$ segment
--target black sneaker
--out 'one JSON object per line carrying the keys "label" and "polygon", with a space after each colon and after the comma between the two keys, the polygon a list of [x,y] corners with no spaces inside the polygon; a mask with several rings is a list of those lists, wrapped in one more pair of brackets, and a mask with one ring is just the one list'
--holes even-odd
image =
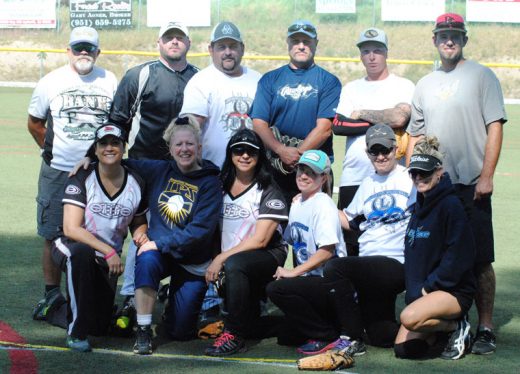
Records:
{"label": "black sneaker", "polygon": [[153,334],[150,324],[145,326],[138,326],[136,333],[136,341],[133,347],[134,354],[145,355],[149,355],[153,353],[152,338]]}
{"label": "black sneaker", "polygon": [[247,350],[244,339],[238,336],[233,334],[229,330],[225,330],[221,335],[217,337],[212,346],[205,350],[205,355],[212,356],[224,356],[244,352]]}
{"label": "black sneaker", "polygon": [[464,317],[457,322],[457,326],[456,330],[451,333],[450,337],[446,346],[444,350],[441,354],[441,358],[455,360],[461,358],[470,348],[471,342],[470,325],[466,317]]}
{"label": "black sneaker", "polygon": [[495,352],[496,348],[496,337],[490,329],[485,328],[482,330],[478,330],[472,345],[471,353],[476,354],[482,355],[491,354]]}
{"label": "black sneaker", "polygon": [[47,313],[50,308],[55,305],[60,305],[66,302],[65,297],[61,293],[59,288],[55,288],[50,291],[46,293],[44,298],[39,301],[33,310],[32,314],[32,318],[35,320],[45,321],[47,318]]}

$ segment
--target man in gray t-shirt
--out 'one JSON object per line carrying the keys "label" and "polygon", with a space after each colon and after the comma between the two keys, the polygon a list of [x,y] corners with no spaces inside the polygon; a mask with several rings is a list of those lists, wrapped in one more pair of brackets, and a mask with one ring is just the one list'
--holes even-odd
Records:
{"label": "man in gray t-shirt", "polygon": [[468,40],[463,18],[459,14],[447,13],[437,18],[433,39],[442,64],[440,68],[424,77],[418,82],[412,103],[411,121],[408,130],[411,136],[407,151],[408,162],[414,146],[420,137],[427,135],[437,137],[441,145],[441,151],[445,154],[444,167],[449,174],[470,218],[477,247],[475,270],[478,282],[477,294],[475,299],[479,318],[479,324],[476,337],[472,348],[472,353],[481,354],[492,353],[496,350],[495,337],[492,331],[492,319],[495,291],[495,276],[492,264],[494,260],[494,249],[491,213],[491,195],[493,191],[493,177],[501,149],[503,133],[502,125],[507,121],[500,83],[491,70],[473,61],[466,60],[463,56],[463,49]]}

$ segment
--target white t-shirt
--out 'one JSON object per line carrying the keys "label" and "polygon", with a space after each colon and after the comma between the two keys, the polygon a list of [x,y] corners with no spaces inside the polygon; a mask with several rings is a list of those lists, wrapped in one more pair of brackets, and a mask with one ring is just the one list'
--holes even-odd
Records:
{"label": "white t-shirt", "polygon": [[207,118],[202,130],[202,157],[213,162],[217,166],[221,167],[225,159],[225,151],[228,141],[237,130],[246,127],[252,130],[252,121],[248,115],[253,101],[261,74],[244,66],[242,76],[232,77],[218,70],[214,65],[210,65],[196,74],[187,84],[184,93],[184,100],[181,115],[190,113]]}
{"label": "white t-shirt", "polygon": [[364,216],[365,220],[358,226],[363,232],[359,239],[359,256],[381,255],[393,258],[404,264],[404,239],[411,213],[408,208],[416,202],[416,190],[406,168],[398,164],[390,174],[383,176],[374,173],[364,179],[349,206],[343,210],[350,222],[357,217]]}
{"label": "white t-shirt", "polygon": [[[414,85],[410,80],[390,74],[386,79],[378,81],[368,81],[366,77],[347,83],[343,88],[341,92],[340,101],[337,108],[337,112],[348,117],[356,110],[381,110],[395,107],[399,103],[411,103],[414,91]],[[365,135],[348,137],[346,144],[346,152],[343,163],[343,167],[340,186],[356,186],[360,184],[364,178],[374,172],[373,167],[365,151],[366,147]]]}
{"label": "white t-shirt", "polygon": [[47,129],[42,157],[49,163],[51,167],[63,171],[70,171],[76,163],[83,158],[94,139],[96,129],[107,121],[113,99],[117,86],[117,80],[114,74],[96,66],[88,75],[79,75],[68,64],[51,72],[42,78],[35,89],[32,96],[28,111],[31,116],[47,120]]}
{"label": "white t-shirt", "polygon": [[[289,216],[289,222],[284,234],[286,241],[293,246],[293,255],[297,265],[304,263],[323,246],[331,245],[335,245],[335,256],[339,257],[343,257],[347,255],[337,208],[332,199],[325,193],[319,192],[306,200],[301,202],[301,197],[292,203]],[[304,274],[321,276],[323,272],[323,266]]]}

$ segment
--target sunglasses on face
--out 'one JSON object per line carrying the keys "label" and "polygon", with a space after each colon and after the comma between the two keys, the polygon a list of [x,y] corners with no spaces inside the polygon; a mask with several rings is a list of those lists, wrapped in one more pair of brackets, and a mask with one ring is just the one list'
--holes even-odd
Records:
{"label": "sunglasses on face", "polygon": [[96,51],[97,49],[97,47],[96,46],[89,43],[79,43],[72,46],[71,47],[72,50],[77,53],[80,53],[84,51],[88,53],[92,53]]}
{"label": "sunglasses on face", "polygon": [[258,156],[259,152],[258,149],[249,146],[239,145],[240,146],[233,147],[231,150],[233,155],[241,156],[245,154],[246,152],[249,156],[253,157]]}
{"label": "sunglasses on face", "polygon": [[427,171],[416,169],[411,169],[410,171],[409,169],[409,174],[413,180],[418,176],[422,177],[420,178],[423,179],[427,179],[431,177],[434,174],[435,170]]}
{"label": "sunglasses on face", "polygon": [[384,156],[386,156],[390,154],[394,148],[393,147],[389,148],[381,146],[382,147],[373,147],[371,148],[367,151],[369,155],[376,157],[380,154]]}
{"label": "sunglasses on face", "polygon": [[314,179],[315,178],[319,175],[307,165],[301,165],[301,164],[296,166],[296,170],[297,174],[302,175],[300,174],[305,174],[309,177]]}
{"label": "sunglasses on face", "polygon": [[305,24],[293,24],[288,28],[288,32],[293,33],[293,32],[302,31],[308,32],[314,34],[316,34],[316,30],[313,26]]}

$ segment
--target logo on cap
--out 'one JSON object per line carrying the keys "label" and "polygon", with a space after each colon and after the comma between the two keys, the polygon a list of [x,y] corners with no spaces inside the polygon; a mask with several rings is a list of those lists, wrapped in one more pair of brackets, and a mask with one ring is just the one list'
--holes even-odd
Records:
{"label": "logo on cap", "polygon": [[380,34],[377,31],[373,29],[370,29],[365,32],[364,36],[368,38],[374,38],[378,36]]}
{"label": "logo on cap", "polygon": [[230,35],[233,34],[233,29],[227,24],[225,24],[222,29],[221,32],[226,35]]}

